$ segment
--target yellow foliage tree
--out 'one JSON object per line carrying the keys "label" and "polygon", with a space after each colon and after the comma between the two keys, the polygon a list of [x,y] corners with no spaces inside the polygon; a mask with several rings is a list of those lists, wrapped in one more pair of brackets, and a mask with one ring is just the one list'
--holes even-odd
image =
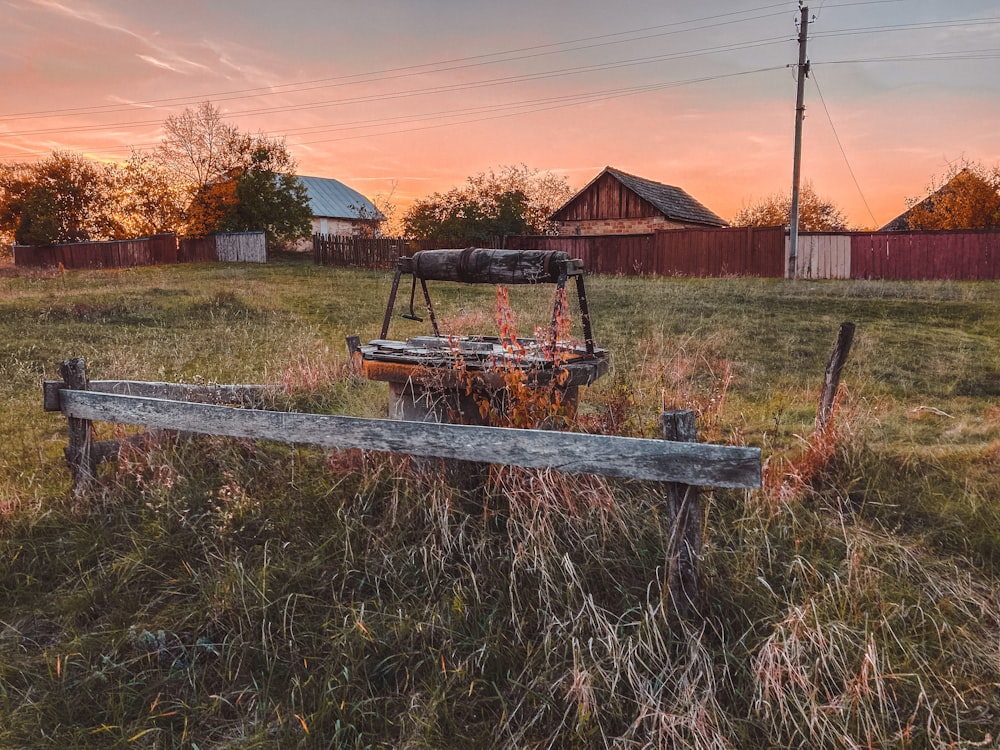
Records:
{"label": "yellow foliage tree", "polygon": [[[832,201],[818,195],[809,181],[800,188],[799,205],[799,229],[806,232],[843,231],[849,228],[846,216]],[[731,225],[735,227],[758,226],[789,226],[791,219],[791,194],[776,193],[740,210],[731,221]]]}
{"label": "yellow foliage tree", "polygon": [[902,217],[910,229],[944,230],[951,229],[992,229],[1000,227],[1000,168],[989,169],[978,163],[964,163],[954,166],[941,185],[932,179],[928,196],[923,199],[907,199],[909,209]]}

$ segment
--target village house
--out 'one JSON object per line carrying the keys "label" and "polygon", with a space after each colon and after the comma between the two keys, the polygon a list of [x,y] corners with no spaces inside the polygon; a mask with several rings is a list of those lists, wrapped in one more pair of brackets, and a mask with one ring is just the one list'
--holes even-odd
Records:
{"label": "village house", "polygon": [[645,234],[657,230],[695,228],[719,228],[728,226],[727,222],[706,207],[681,188],[638,177],[613,168],[609,166],[549,217],[561,235]]}
{"label": "village house", "polygon": [[305,176],[298,176],[308,193],[309,203],[312,214],[312,234],[357,235],[377,236],[379,224],[387,219],[371,201],[360,193],[336,179]]}

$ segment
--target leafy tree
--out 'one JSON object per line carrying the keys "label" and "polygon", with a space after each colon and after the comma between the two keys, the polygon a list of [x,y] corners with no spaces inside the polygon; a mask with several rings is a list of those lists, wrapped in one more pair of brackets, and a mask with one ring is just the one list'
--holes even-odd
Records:
{"label": "leafy tree", "polygon": [[35,163],[13,165],[0,172],[0,228],[21,242],[46,240],[46,244],[109,239],[115,235],[113,212],[114,199],[108,169],[79,155],[63,152],[55,152],[47,158]]}
{"label": "leafy tree", "polygon": [[308,235],[310,219],[306,191],[295,175],[295,162],[282,140],[244,133],[232,125],[225,123],[219,110],[208,101],[194,109],[188,108],[180,115],[168,117],[164,124],[165,135],[153,158],[188,199],[184,231],[189,234],[203,234],[215,231],[237,231],[264,230],[270,243],[287,241]]}
{"label": "leafy tree", "polygon": [[[829,231],[843,231],[849,228],[846,216],[831,200],[818,196],[810,182],[806,182],[800,189],[799,200],[799,229],[806,232]],[[758,226],[789,226],[791,222],[791,195],[783,193],[776,193],[740,210],[731,221],[731,226],[737,227]]]}
{"label": "leafy tree", "polygon": [[910,229],[942,230],[947,229],[994,229],[1000,227],[1000,167],[987,168],[977,162],[963,162],[953,166],[940,184],[933,178],[928,190],[929,195],[922,199],[913,198],[907,199],[908,211],[901,217]]}
{"label": "leafy tree", "polygon": [[129,159],[123,163],[109,166],[108,171],[114,199],[113,221],[115,239],[124,239],[148,236],[159,233],[180,230],[183,221],[185,198],[182,191],[171,179],[167,171],[154,159],[145,153],[134,150]]}
{"label": "leafy tree", "polygon": [[61,223],[57,198],[51,188],[43,185],[36,185],[28,190],[20,204],[20,214],[14,236],[16,243],[24,245],[51,245],[59,241]]}
{"label": "leafy tree", "polygon": [[498,172],[491,170],[469,177],[465,186],[416,200],[403,217],[403,229],[412,237],[465,244],[474,244],[500,238],[508,234],[541,234],[549,230],[548,217],[574,194],[565,179],[548,173],[543,174],[522,165],[504,167]]}
{"label": "leafy tree", "polygon": [[312,223],[312,215],[305,186],[293,175],[285,173],[278,174],[269,169],[253,169],[243,173],[232,182],[234,200],[228,207],[219,227],[222,231],[241,231],[264,230],[269,246],[284,245],[309,234]]}

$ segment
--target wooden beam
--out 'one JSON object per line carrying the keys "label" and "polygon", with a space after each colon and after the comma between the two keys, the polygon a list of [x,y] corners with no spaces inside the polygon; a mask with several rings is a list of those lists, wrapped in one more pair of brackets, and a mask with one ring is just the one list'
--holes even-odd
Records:
{"label": "wooden beam", "polygon": [[[258,406],[262,405],[268,397],[278,392],[281,386],[249,384],[231,384],[209,385],[121,380],[89,380],[88,390],[95,392],[150,397],[201,403]],[[63,381],[44,381],[43,385],[44,407],[45,411],[61,411],[60,391],[67,387]]]}
{"label": "wooden beam", "polygon": [[340,449],[354,448],[414,455],[551,469],[568,473],[586,473],[643,480],[680,482],[693,485],[740,488],[759,488],[761,479],[761,456],[758,448],[723,446],[572,433],[446,424],[421,423],[243,409],[152,398],[66,390],[62,391],[62,412],[71,418],[119,422],[173,430],[316,445]]}

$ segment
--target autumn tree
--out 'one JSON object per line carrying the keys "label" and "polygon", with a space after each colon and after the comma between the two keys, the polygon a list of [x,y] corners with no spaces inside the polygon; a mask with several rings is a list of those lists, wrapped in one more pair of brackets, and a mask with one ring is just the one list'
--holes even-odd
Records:
{"label": "autumn tree", "polygon": [[108,171],[105,167],[80,155],[64,152],[55,152],[39,162],[10,165],[0,172],[0,228],[21,244],[48,244],[110,239],[115,235],[113,215],[114,195]]}
{"label": "autumn tree", "polygon": [[[846,215],[830,200],[819,196],[809,181],[800,188],[799,201],[799,230],[806,232],[843,231],[849,229]],[[733,227],[761,226],[789,226],[791,222],[791,195],[786,193],[775,193],[739,211],[730,222]]]}
{"label": "autumn tree", "polygon": [[987,168],[978,162],[962,162],[953,166],[942,180],[932,178],[927,197],[922,199],[913,198],[907,199],[908,211],[900,218],[908,229],[944,230],[951,229],[1000,229],[1000,167]]}
{"label": "autumn tree", "polygon": [[469,244],[488,242],[510,234],[543,234],[549,229],[548,217],[571,197],[573,192],[564,178],[548,173],[543,174],[524,165],[502,167],[499,172],[491,170],[467,178],[465,186],[416,200],[403,217],[403,229],[415,238]]}
{"label": "autumn tree", "polygon": [[[245,231],[264,230],[269,246],[288,244],[309,234],[312,224],[312,215],[305,186],[293,174],[278,173],[255,162],[253,168],[246,170],[232,181],[234,199],[229,205],[219,226],[220,231]],[[262,151],[258,158],[265,161],[268,154]]]}
{"label": "autumn tree", "polygon": [[108,173],[114,200],[113,218],[115,239],[124,239],[149,236],[155,234],[179,230],[182,224],[186,200],[182,189],[172,181],[170,174],[160,164],[148,154],[134,149],[129,159],[123,163],[108,166]]}
{"label": "autumn tree", "polygon": [[295,175],[296,163],[282,140],[246,133],[225,122],[220,111],[208,101],[193,109],[188,107],[182,114],[168,117],[164,124],[164,139],[154,153],[154,159],[187,198],[184,230],[189,234],[205,234],[214,231],[236,231],[263,230],[271,243],[288,241],[308,235],[311,217],[306,191]]}

